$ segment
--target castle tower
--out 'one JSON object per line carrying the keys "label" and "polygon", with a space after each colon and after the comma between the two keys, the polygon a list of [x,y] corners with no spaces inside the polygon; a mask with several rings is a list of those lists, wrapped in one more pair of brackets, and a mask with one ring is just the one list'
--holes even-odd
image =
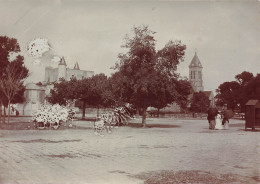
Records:
{"label": "castle tower", "polygon": [[195,53],[195,54],[189,66],[189,80],[192,86],[194,91],[197,92],[202,91],[204,90],[202,76],[202,70],[203,68],[199,59],[196,52]]}
{"label": "castle tower", "polygon": [[74,68],[74,70],[80,70],[78,63],[79,62],[76,62]]}
{"label": "castle tower", "polygon": [[62,78],[66,79],[66,65],[67,67],[64,57],[62,57],[58,66],[58,81],[61,77]]}

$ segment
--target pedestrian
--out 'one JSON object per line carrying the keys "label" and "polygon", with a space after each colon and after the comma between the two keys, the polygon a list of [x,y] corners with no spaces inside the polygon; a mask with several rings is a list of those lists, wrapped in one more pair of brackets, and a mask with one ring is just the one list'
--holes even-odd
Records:
{"label": "pedestrian", "polygon": [[231,110],[225,110],[223,114],[223,119],[222,124],[224,127],[224,129],[228,129],[229,127],[229,120],[233,115],[233,111]]}
{"label": "pedestrian", "polygon": [[211,107],[208,111],[207,114],[208,112],[207,120],[208,118],[209,128],[210,129],[215,129],[216,121],[216,117],[218,113],[218,110],[215,108]]}

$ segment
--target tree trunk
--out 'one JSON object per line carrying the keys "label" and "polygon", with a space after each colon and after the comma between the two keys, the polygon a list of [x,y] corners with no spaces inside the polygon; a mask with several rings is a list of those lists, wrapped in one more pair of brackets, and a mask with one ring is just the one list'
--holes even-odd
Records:
{"label": "tree trunk", "polygon": [[1,124],[2,111],[2,102],[0,100],[0,122]]}
{"label": "tree trunk", "polygon": [[157,108],[157,117],[159,117],[160,110],[161,109]]}
{"label": "tree trunk", "polygon": [[97,117],[99,117],[99,107],[97,107]]}
{"label": "tree trunk", "polygon": [[85,113],[86,103],[87,102],[83,101],[83,106],[82,111],[83,109],[82,115],[82,119],[85,119]]}
{"label": "tree trunk", "polygon": [[146,116],[147,108],[143,108],[142,117],[142,127],[145,128],[146,126]]}
{"label": "tree trunk", "polygon": [[3,119],[3,123],[5,123],[6,111],[5,107],[4,105],[4,110]]}
{"label": "tree trunk", "polygon": [[8,102],[8,124],[10,120],[10,99]]}

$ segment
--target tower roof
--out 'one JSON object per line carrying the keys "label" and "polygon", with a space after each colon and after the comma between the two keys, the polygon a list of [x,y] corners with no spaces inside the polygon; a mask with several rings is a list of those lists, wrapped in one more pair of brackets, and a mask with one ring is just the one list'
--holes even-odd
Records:
{"label": "tower roof", "polygon": [[60,61],[59,65],[63,65],[67,66],[65,60],[63,56]]}
{"label": "tower roof", "polygon": [[198,57],[196,51],[195,54],[189,66],[190,67],[201,67],[202,69],[202,65]]}
{"label": "tower roof", "polygon": [[76,62],[74,68],[76,70],[80,70],[78,63],[79,62]]}

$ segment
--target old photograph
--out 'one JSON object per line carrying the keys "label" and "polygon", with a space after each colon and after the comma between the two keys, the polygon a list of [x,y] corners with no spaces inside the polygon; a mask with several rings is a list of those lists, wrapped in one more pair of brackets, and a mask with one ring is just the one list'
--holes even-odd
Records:
{"label": "old photograph", "polygon": [[260,0],[190,0],[186,1],[176,0],[140,0],[0,0],[0,184],[241,184],[260,184]]}

